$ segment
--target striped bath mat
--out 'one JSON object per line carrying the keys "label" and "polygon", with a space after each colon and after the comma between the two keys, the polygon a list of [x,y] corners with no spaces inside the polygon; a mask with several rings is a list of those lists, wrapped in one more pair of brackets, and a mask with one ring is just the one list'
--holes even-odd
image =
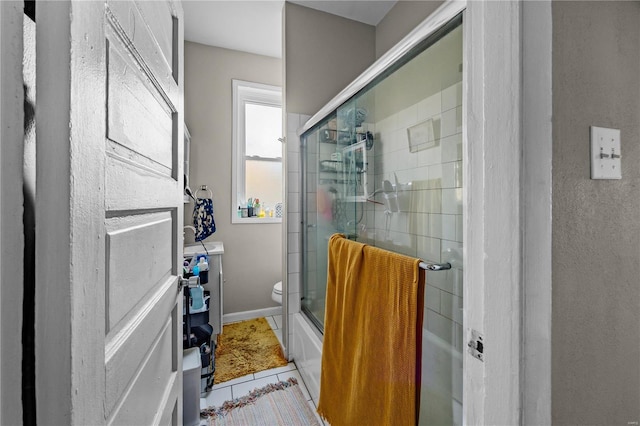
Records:
{"label": "striped bath mat", "polygon": [[201,411],[201,416],[209,419],[209,425],[216,426],[278,425],[321,426],[320,422],[312,410],[310,403],[306,401],[295,378],[290,378],[286,381],[283,381],[253,390],[248,396],[225,402],[221,407],[211,407]]}

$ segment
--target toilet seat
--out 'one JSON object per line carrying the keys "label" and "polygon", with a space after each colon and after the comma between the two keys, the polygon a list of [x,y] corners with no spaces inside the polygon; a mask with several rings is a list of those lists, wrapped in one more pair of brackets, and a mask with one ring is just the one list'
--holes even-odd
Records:
{"label": "toilet seat", "polygon": [[282,281],[278,282],[274,285],[273,290],[274,293],[280,295],[282,294]]}

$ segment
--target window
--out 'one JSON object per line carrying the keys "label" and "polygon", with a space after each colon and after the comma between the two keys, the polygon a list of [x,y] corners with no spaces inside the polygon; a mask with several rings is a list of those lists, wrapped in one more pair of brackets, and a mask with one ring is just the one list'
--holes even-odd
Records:
{"label": "window", "polygon": [[[277,217],[275,206],[283,201],[282,181],[283,177],[282,155],[283,145],[280,140],[282,136],[282,96],[280,87],[237,80],[233,80],[233,178],[232,223],[268,223],[281,222],[281,217]],[[248,209],[255,204],[259,199],[259,208]],[[253,209],[253,217],[248,216]]]}

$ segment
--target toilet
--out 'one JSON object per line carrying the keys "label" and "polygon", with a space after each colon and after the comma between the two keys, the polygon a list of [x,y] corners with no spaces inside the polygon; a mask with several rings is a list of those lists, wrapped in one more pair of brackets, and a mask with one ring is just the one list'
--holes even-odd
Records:
{"label": "toilet", "polygon": [[276,283],[273,287],[272,294],[271,296],[273,301],[274,301],[281,305],[282,303],[282,281]]}

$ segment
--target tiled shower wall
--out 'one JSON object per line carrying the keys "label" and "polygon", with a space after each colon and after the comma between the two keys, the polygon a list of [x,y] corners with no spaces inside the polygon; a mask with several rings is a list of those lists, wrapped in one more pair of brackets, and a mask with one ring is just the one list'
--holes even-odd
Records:
{"label": "tiled shower wall", "polygon": [[[395,185],[397,180],[400,188],[411,188],[404,192],[399,190],[398,195],[406,200],[399,212],[385,213],[385,206],[366,202],[366,213],[359,234],[361,240],[382,248],[420,258],[428,262],[452,262],[453,270],[427,273],[427,284],[425,294],[425,328],[461,352],[463,332],[462,321],[462,83],[458,82],[392,115],[373,122],[364,122],[364,127],[375,134],[374,148],[369,153],[368,193],[381,188],[384,179]],[[296,131],[310,118],[299,114],[287,113],[288,213],[288,255],[289,315],[300,311],[301,283],[301,208],[300,143]],[[436,142],[434,146],[414,153],[410,152],[407,129],[430,118],[436,125]],[[384,204],[384,194],[380,192],[371,198]],[[309,194],[310,204],[316,204],[315,194]],[[308,253],[310,262],[316,260],[314,253]],[[310,158],[309,163],[314,166],[316,162]],[[313,181],[315,176],[308,176]]]}
{"label": "tiled shower wall", "polygon": [[[401,188],[408,188],[404,191],[398,191],[398,196],[405,199],[400,212],[385,213],[386,207],[378,204],[367,203],[366,228],[360,230],[365,241],[382,248],[420,258],[428,262],[451,262],[453,267],[450,271],[427,272],[427,284],[425,294],[425,328],[462,352],[462,242],[462,84],[459,82],[419,102],[374,123],[366,123],[367,128],[376,132],[373,174],[368,175],[373,181],[369,186],[369,192],[381,188],[383,180],[387,180]],[[437,142],[431,147],[414,153],[410,152],[407,129],[430,118],[433,120]],[[373,199],[384,204],[384,193],[379,193]]]}
{"label": "tiled shower wall", "polygon": [[288,316],[289,354],[291,354],[291,342],[293,342],[293,315],[300,312],[300,302],[302,295],[301,279],[302,275],[301,264],[301,231],[300,227],[301,217],[301,177],[300,139],[296,132],[311,116],[292,113],[287,113],[286,119],[287,125],[286,145],[287,153],[287,197],[286,201],[287,215],[287,264]]}

